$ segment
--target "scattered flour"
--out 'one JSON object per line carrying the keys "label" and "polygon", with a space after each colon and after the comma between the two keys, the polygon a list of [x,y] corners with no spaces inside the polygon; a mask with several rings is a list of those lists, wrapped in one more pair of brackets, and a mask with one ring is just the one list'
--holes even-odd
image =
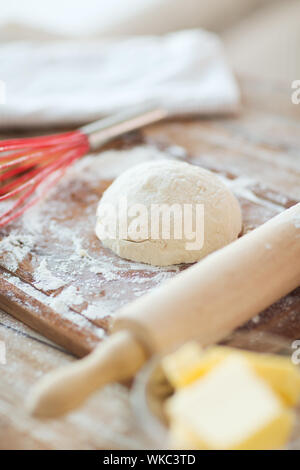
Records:
{"label": "scattered flour", "polygon": [[54,297],[56,298],[51,299],[49,303],[49,304],[53,310],[60,314],[68,314],[69,310],[69,308],[66,303],[62,301],[59,297]]}
{"label": "scattered flour", "polygon": [[106,301],[104,301],[104,306],[103,304],[99,305],[100,304],[96,305],[90,303],[86,309],[82,312],[86,318],[90,319],[91,320],[97,320],[101,318],[105,318],[110,310],[111,306],[112,305],[108,306]]}
{"label": "scattered flour", "polygon": [[[171,154],[169,155],[153,146],[147,145],[142,145],[128,150],[110,150],[103,152],[98,156],[92,155],[78,161],[74,166],[69,173],[69,177],[72,177],[72,170],[76,172],[76,176],[78,179],[78,175],[82,179],[88,179],[95,178],[95,170],[98,180],[102,179],[110,180],[115,178],[121,173],[135,165],[151,160],[159,160],[169,158],[174,158]],[[94,163],[96,158],[99,160],[96,169]]]}
{"label": "scattered flour", "polygon": [[[62,319],[64,318],[69,321],[76,325],[79,330],[86,329],[90,332],[92,328],[93,333],[100,338],[101,338],[106,334],[102,328],[91,325],[91,324],[87,318],[80,314],[71,310],[64,301],[64,295],[61,299],[59,296],[53,297],[47,295],[37,290],[29,284],[22,282],[19,278],[8,273],[3,273],[3,278],[9,282],[13,285],[21,290],[30,297],[49,307],[61,315]],[[33,308],[32,304],[27,304],[27,301],[25,300],[23,305]],[[71,294],[73,297],[74,291],[72,288]],[[78,296],[77,301],[79,302],[80,297],[77,293]],[[8,295],[12,295],[10,292]]]}
{"label": "scattered flour", "polygon": [[43,259],[38,267],[38,268],[35,269],[34,274],[35,283],[34,284],[36,288],[47,291],[55,290],[65,285],[64,281],[54,276],[48,268],[47,265],[47,260]]}
{"label": "scattered flour", "polygon": [[59,313],[66,314],[70,311],[70,306],[75,305],[79,305],[85,302],[81,294],[79,294],[75,286],[69,286],[60,293],[54,297],[52,295],[49,299],[49,306]]}
{"label": "scattered flour", "polygon": [[34,246],[36,242],[35,237],[30,234],[24,234],[20,235],[20,233],[16,231],[12,231],[9,235],[4,237],[0,242],[0,253],[2,257],[1,261],[6,268],[14,273],[18,269],[19,265],[26,257],[30,253]]}
{"label": "scattered flour", "polygon": [[[252,187],[256,185],[256,181],[252,178],[240,176],[234,179],[228,179],[222,175],[218,175],[231,190],[238,196],[240,196],[256,204],[262,205],[262,200],[252,191]],[[282,211],[282,207],[279,203],[279,201],[277,205],[274,201],[266,200],[268,199],[263,199],[263,204],[271,209],[276,210],[278,213]]]}
{"label": "scattered flour", "polygon": [[259,314],[257,315],[252,318],[252,322],[255,324],[258,324],[260,321],[260,316]]}
{"label": "scattered flour", "polygon": [[55,297],[55,299],[59,299],[60,301],[68,303],[70,305],[78,305],[83,304],[84,300],[81,294],[78,293],[78,289],[74,286],[70,286],[66,288],[60,293],[60,294]]}
{"label": "scattered flour", "polygon": [[[99,252],[100,242],[91,240],[91,234],[94,229],[96,205],[99,197],[97,191],[101,179],[111,180],[133,165],[150,160],[166,158],[184,158],[184,152],[179,148],[170,149],[169,155],[151,146],[143,145],[133,149],[119,151],[111,150],[79,160],[74,166],[70,168],[60,183],[56,194],[52,192],[47,199],[30,210],[21,220],[20,230],[14,230],[0,241],[0,253],[2,265],[12,272],[16,271],[22,261],[31,256],[31,264],[36,267],[33,273],[35,287],[21,281],[15,276],[10,275],[9,281],[43,304],[58,312],[61,318],[73,322],[78,329],[94,329],[94,333],[100,337],[104,336],[104,330],[91,322],[110,316],[130,298],[138,297],[171,277],[181,269],[178,265],[164,268],[127,261],[117,257],[106,250]],[[225,181],[235,193],[261,205],[264,210],[268,206],[276,209],[276,204],[262,200],[250,190],[255,181],[249,178],[238,177],[234,180]],[[95,192],[86,191],[82,212],[76,218],[76,223],[68,217],[69,205],[73,203],[70,193],[70,186],[74,195],[76,205],[77,188],[95,188]],[[48,295],[41,292],[61,289],[59,294]],[[294,224],[299,229],[300,223],[298,217]],[[78,284],[79,279],[84,279],[84,283]],[[84,309],[79,313],[73,311]]]}

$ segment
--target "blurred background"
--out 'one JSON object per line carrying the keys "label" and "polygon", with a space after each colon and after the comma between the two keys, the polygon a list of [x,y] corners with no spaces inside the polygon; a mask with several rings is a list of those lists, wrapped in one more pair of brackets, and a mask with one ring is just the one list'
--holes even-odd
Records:
{"label": "blurred background", "polygon": [[184,29],[200,27],[218,33],[225,43],[228,58],[235,71],[242,75],[287,82],[300,77],[300,0],[138,0],[58,0],[45,1],[33,0],[12,0],[8,2],[0,0],[0,42],[24,39],[48,40],[79,37],[83,39],[97,38],[110,35],[157,34]]}

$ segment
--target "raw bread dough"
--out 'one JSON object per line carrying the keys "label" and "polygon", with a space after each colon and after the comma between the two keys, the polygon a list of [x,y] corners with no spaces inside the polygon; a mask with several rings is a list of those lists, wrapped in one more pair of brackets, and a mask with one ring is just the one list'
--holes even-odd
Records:
{"label": "raw bread dough", "polygon": [[[97,216],[96,233],[104,245],[123,258],[135,261],[161,266],[184,263],[191,263],[199,260],[208,254],[224,246],[237,238],[241,230],[241,213],[238,201],[218,176],[207,170],[187,163],[169,160],[160,160],[153,162],[146,162],[133,167],[121,174],[104,193],[98,205]],[[118,224],[127,211],[125,201],[128,209],[134,205],[139,204],[151,214],[151,206],[165,204],[169,205],[178,204],[184,210],[184,204],[189,204],[192,209],[188,214],[193,221],[194,229],[198,215],[196,211],[197,205],[205,208],[201,226],[204,236],[203,246],[196,249],[186,249],[193,240],[186,237],[183,229],[181,239],[175,239],[175,231],[171,232],[171,238],[166,240],[162,233],[162,222],[159,227],[158,240],[153,235],[150,224],[153,216],[137,220],[144,220],[139,226],[140,230],[139,234],[120,233]],[[116,237],[104,233],[106,228],[117,226]],[[127,218],[128,226],[142,213],[135,212],[133,216]],[[171,212],[171,221],[175,220]]]}

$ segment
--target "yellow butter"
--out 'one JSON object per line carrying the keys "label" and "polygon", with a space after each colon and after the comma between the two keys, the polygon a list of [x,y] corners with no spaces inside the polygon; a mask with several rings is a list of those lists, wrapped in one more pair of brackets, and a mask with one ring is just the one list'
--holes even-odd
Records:
{"label": "yellow butter", "polygon": [[204,376],[192,384],[177,391],[167,402],[166,408],[171,424],[171,445],[177,448],[222,449],[275,449],[283,447],[286,443],[291,432],[293,421],[293,413],[286,408],[268,384],[257,375],[247,360],[239,355],[230,355]]}
{"label": "yellow butter", "polygon": [[203,365],[203,350],[197,342],[188,342],[181,347],[175,352],[164,357],[162,361],[162,367],[170,383],[176,388],[182,387],[190,383],[194,380],[199,377],[199,372]]}
{"label": "yellow butter", "polygon": [[192,342],[186,344],[175,353],[166,357],[163,361],[163,368],[168,379],[175,388],[185,387],[197,379],[203,376],[209,372],[218,364],[231,354],[239,354],[246,358],[254,369],[256,373],[267,381],[270,385],[281,397],[286,404],[290,405],[294,405],[298,402],[300,395],[300,374],[298,368],[292,364],[290,358],[283,357],[278,355],[255,353],[222,346],[215,346],[209,348],[203,352],[200,347],[196,342]]}

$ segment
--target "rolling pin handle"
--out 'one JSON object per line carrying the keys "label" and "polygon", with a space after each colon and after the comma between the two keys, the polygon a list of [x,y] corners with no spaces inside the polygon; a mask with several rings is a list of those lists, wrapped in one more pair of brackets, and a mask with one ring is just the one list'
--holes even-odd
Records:
{"label": "rolling pin handle", "polygon": [[44,418],[53,418],[64,414],[76,408],[85,401],[88,396],[101,387],[111,382],[120,381],[130,378],[136,373],[147,359],[147,355],[144,349],[138,341],[134,338],[130,332],[123,330],[109,337],[105,342],[100,344],[94,351],[83,359],[75,362],[68,366],[63,367],[48,374],[34,387],[27,400],[26,407],[31,414],[37,417]]}

